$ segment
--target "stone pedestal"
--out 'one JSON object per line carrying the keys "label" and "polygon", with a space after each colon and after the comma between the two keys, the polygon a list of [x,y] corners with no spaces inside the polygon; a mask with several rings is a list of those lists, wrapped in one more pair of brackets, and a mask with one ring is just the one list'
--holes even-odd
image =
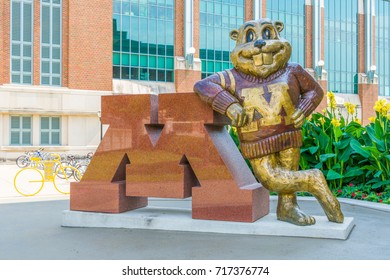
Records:
{"label": "stone pedestal", "polygon": [[284,236],[296,237],[338,239],[344,240],[348,238],[355,224],[353,218],[346,217],[344,223],[340,224],[329,222],[325,216],[315,216],[316,224],[308,227],[294,225],[286,222],[278,221],[275,214],[270,214],[263,218],[253,223],[232,222],[215,222],[204,220],[197,220],[191,219],[191,212],[189,209],[148,207],[120,214],[90,213],[74,211],[64,211],[63,216],[62,225],[69,227],[88,227],[111,228],[121,228],[151,230],[184,231],[188,232],[251,235]]}

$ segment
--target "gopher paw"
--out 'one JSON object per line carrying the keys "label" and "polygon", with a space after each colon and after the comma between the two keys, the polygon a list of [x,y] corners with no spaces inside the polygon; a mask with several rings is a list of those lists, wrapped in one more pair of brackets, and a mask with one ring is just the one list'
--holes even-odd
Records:
{"label": "gopher paw", "polygon": [[303,125],[305,120],[305,116],[301,110],[299,109],[297,109],[294,113],[291,118],[292,118],[294,125],[295,128],[299,128]]}
{"label": "gopher paw", "polygon": [[282,221],[289,222],[293,224],[302,226],[311,225],[315,224],[315,218],[306,214],[300,210],[298,206],[294,206],[290,208],[278,209],[277,215],[277,219]]}

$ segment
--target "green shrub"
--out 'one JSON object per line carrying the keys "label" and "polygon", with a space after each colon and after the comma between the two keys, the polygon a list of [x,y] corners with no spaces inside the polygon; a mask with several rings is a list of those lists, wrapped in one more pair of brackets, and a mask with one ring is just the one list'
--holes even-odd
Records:
{"label": "green shrub", "polygon": [[[349,106],[349,102],[346,106],[348,113],[347,120],[342,116],[331,103],[330,109],[325,111],[325,115],[318,113],[313,114],[310,120],[306,121],[303,127],[303,145],[301,149],[301,156],[300,165],[301,169],[305,169],[318,168],[322,170],[332,190],[340,189],[349,184],[357,185],[362,184],[367,186],[374,192],[390,192],[390,156],[389,152],[390,148],[390,138],[389,117],[388,112],[390,108],[390,104],[383,100],[379,100],[374,107],[376,111],[376,116],[369,125],[364,127],[353,118],[354,111]],[[332,93],[330,93],[330,101],[332,98]]]}

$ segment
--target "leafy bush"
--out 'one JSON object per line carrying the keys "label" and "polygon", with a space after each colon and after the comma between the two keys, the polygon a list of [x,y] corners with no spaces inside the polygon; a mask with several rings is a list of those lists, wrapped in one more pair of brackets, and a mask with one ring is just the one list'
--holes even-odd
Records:
{"label": "leafy bush", "polygon": [[[347,103],[345,105],[348,113],[345,119],[336,108],[333,93],[329,92],[328,95],[330,107],[323,114],[317,113],[313,114],[311,119],[306,121],[303,127],[303,145],[301,149],[301,155],[300,166],[302,170],[314,168],[318,168],[322,170],[327,180],[330,187],[333,191],[338,190],[337,193],[341,193],[348,197],[349,192],[344,191],[350,186],[363,185],[371,191],[364,191],[365,196],[357,196],[355,191],[349,193],[355,193],[354,197],[362,199],[372,198],[373,193],[390,193],[390,139],[389,116],[390,104],[383,99],[379,100],[375,105],[376,115],[370,124],[364,127],[356,119],[356,114],[354,105]],[[375,201],[375,199],[368,199]]]}

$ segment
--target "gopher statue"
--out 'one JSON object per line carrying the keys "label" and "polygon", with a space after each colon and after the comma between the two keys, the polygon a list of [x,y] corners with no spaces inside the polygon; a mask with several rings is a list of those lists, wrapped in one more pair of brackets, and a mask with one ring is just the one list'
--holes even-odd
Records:
{"label": "gopher statue", "polygon": [[299,225],[311,225],[315,223],[315,219],[301,211],[297,203],[296,192],[301,191],[309,192],[315,196],[320,203],[330,222],[342,223],[344,219],[339,203],[328,188],[325,178],[321,171],[317,169],[298,171],[302,139],[301,128],[306,117],[310,115],[322,100],[324,93],[319,84],[300,65],[293,63],[288,63],[292,49],[290,43],[278,35],[284,28],[284,23],[277,21],[273,23],[268,19],[246,21],[238,30],[231,30],[230,38],[236,41],[236,46],[230,55],[234,68],[214,74],[196,83],[194,87],[195,92],[216,111],[230,118],[233,126],[237,127],[242,153],[245,158],[249,160],[258,179],[268,190],[278,193],[277,219]]}

